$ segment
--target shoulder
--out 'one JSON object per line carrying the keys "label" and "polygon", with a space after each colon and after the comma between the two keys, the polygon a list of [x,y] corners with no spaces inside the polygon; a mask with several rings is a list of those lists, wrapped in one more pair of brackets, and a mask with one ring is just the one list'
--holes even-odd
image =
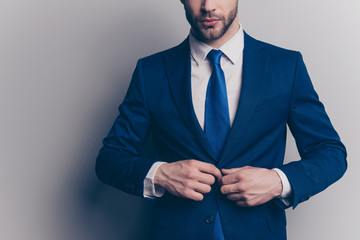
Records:
{"label": "shoulder", "polygon": [[299,51],[288,49],[266,42],[256,39],[244,32],[244,36],[245,46],[246,48],[247,45],[255,48],[256,49],[262,50],[266,51],[269,55],[272,61],[278,60],[281,61],[297,61],[297,60],[300,54],[301,55]]}
{"label": "shoulder", "polygon": [[139,61],[141,64],[146,66],[159,65],[159,63],[163,63],[168,57],[171,57],[176,56],[185,51],[189,51],[189,47],[188,38],[185,39],[185,40],[176,46],[170,48],[144,57],[139,59]]}

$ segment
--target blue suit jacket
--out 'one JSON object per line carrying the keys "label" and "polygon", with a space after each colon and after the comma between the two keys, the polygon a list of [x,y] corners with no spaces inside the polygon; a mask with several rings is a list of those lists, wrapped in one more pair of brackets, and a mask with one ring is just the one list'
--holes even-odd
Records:
{"label": "blue suit jacket", "polygon": [[[346,170],[346,151],[331,123],[313,87],[300,53],[280,48],[254,39],[245,33],[243,60],[243,80],[240,98],[235,119],[221,156],[216,157],[205,135],[198,122],[192,106],[190,76],[190,53],[188,40],[173,48],[139,60],[126,96],[119,109],[120,113],[108,135],[104,140],[104,145],[99,154],[96,165],[96,173],[103,182],[128,193],[143,196],[143,180],[154,161],[172,162],[187,159],[196,159],[216,165],[219,169],[241,167],[247,165],[266,168],[279,168],[287,175],[293,191],[292,203],[293,207],[326,188],[340,178]],[[247,208],[239,207],[219,193],[219,186],[214,184],[210,193],[205,195],[204,200],[199,202],[176,197],[168,193],[156,201],[151,239],[195,240],[211,239],[214,217],[218,210],[221,216],[224,234],[227,240],[237,239],[248,240],[270,239],[279,240],[286,239],[286,223],[284,207],[278,199],[259,206]],[[287,124],[294,136],[301,159],[287,164],[283,164],[286,140]],[[152,134],[156,156],[152,158],[139,157],[148,134]]]}

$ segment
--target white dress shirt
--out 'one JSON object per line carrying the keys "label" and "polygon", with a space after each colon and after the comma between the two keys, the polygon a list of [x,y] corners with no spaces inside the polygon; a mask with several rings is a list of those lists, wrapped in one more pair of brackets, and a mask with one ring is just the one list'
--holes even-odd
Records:
{"label": "white dress shirt", "polygon": [[[228,41],[219,48],[223,53],[220,61],[225,77],[229,111],[230,122],[231,126],[234,120],[238,105],[240,94],[242,79],[243,53],[244,43],[244,35],[242,27],[241,25],[239,31]],[[211,65],[207,57],[208,54],[213,48],[206,44],[198,40],[190,33],[189,39],[191,58],[191,79],[192,101],[196,116],[201,127],[204,129],[205,103],[207,86],[212,72]],[[144,197],[151,198],[160,197],[164,194],[165,190],[160,188],[155,188],[153,181],[158,167],[165,162],[155,162],[144,180],[144,189],[143,193]],[[291,186],[285,174],[279,169],[274,169],[280,177],[282,182],[283,188],[282,194],[279,196],[284,200],[283,202],[288,205],[286,199],[291,193]]]}

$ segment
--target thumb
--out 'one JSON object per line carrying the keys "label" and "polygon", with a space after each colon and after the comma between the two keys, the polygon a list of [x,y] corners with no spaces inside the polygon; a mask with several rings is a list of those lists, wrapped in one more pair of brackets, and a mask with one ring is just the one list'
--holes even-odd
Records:
{"label": "thumb", "polygon": [[253,167],[250,166],[246,166],[238,168],[222,169],[223,174],[227,175],[230,174],[243,170],[248,169]]}
{"label": "thumb", "polygon": [[222,173],[225,175],[231,174],[240,170],[242,168],[232,168],[230,169],[222,169]]}

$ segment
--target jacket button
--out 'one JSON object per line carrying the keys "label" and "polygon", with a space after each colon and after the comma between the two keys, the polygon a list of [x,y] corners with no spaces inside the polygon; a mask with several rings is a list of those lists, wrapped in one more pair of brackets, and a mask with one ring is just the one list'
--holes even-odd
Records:
{"label": "jacket button", "polygon": [[211,215],[210,215],[205,218],[205,222],[208,224],[211,224],[215,219],[215,217]]}

